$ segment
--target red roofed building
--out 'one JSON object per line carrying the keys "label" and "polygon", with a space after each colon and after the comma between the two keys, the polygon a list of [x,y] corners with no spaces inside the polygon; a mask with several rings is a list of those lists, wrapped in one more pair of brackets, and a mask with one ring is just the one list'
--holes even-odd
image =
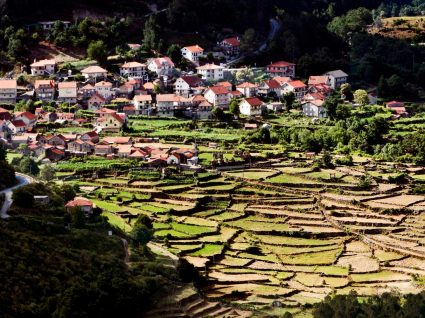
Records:
{"label": "red roofed building", "polygon": [[94,93],[89,99],[87,103],[88,103],[88,110],[95,111],[99,110],[102,106],[106,104],[106,99],[97,93]]}
{"label": "red roofed building", "polygon": [[85,213],[86,217],[87,217],[93,213],[93,209],[94,205],[91,201],[85,198],[81,197],[75,197],[74,200],[68,202],[65,206],[65,207],[67,211],[71,211],[74,209],[79,209]]}
{"label": "red roofed building", "polygon": [[260,99],[256,97],[251,97],[253,98],[246,98],[242,100],[239,106],[240,113],[247,116],[261,116],[262,112],[265,107],[265,105]]}
{"label": "red roofed building", "polygon": [[249,82],[245,82],[236,86],[236,90],[240,91],[245,97],[252,97],[256,95],[258,91],[258,85]]}
{"label": "red roofed building", "polygon": [[406,105],[402,102],[395,101],[391,101],[387,103],[386,104],[386,108],[390,109],[396,112],[397,115],[406,115],[407,113],[405,106]]}
{"label": "red roofed building", "polygon": [[295,76],[295,64],[283,61],[279,61],[279,62],[272,63],[266,67],[267,73],[268,73],[272,76],[289,77],[294,78]]}
{"label": "red roofed building", "polygon": [[11,113],[7,110],[3,108],[0,107],[0,120],[11,120],[12,118],[12,117]]}
{"label": "red roofed building", "polygon": [[227,109],[229,106],[230,101],[231,97],[231,94],[226,87],[220,86],[213,86],[211,87],[210,87],[205,91],[204,96],[207,101],[214,106],[221,107],[219,108]]}
{"label": "red roofed building", "polygon": [[49,146],[45,151],[45,157],[50,160],[53,161],[57,161],[62,160],[65,156],[65,151],[53,146]]}
{"label": "red roofed building", "polygon": [[298,100],[301,100],[307,92],[308,90],[308,86],[302,82],[298,80],[294,80],[296,81],[291,81],[283,85],[283,94],[287,94],[288,93],[293,92],[295,96]]}
{"label": "red roofed building", "polygon": [[175,87],[175,91],[176,95],[183,96],[187,98],[188,98],[193,94],[197,87],[204,85],[204,84],[203,80],[199,77],[195,75],[191,76],[183,76],[177,79],[174,85]]}
{"label": "red roofed building", "polygon": [[151,71],[156,73],[159,76],[166,75],[170,75],[173,71],[175,66],[174,64],[169,57],[160,57],[162,58],[158,58],[150,59],[147,64],[147,68]]}
{"label": "red roofed building", "polygon": [[273,79],[269,80],[267,80],[261,83],[261,84],[259,87],[258,92],[261,94],[267,95],[273,93],[277,95],[277,96],[281,96],[281,86],[279,82]]}
{"label": "red roofed building", "polygon": [[27,128],[32,128],[37,122],[37,116],[33,114],[30,112],[26,111],[26,112],[19,113],[19,115],[15,116],[15,120],[20,120],[24,122]]}
{"label": "red roofed building", "polygon": [[224,53],[225,54],[229,56],[236,56],[240,54],[240,41],[239,37],[230,37],[232,38],[227,38],[220,42],[219,45],[222,50]]}

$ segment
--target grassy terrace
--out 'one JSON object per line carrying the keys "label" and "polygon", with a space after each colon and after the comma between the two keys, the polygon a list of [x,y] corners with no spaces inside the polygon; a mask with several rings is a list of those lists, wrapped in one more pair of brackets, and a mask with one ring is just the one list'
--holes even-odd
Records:
{"label": "grassy terrace", "polygon": [[[365,221],[379,219],[379,214],[372,216],[363,216],[364,211],[358,205],[338,208],[340,196],[372,196],[374,190],[355,190],[346,191],[323,189],[330,184],[344,184],[357,182],[357,177],[346,172],[324,169],[313,173],[311,168],[285,162],[285,166],[279,166],[268,169],[251,169],[227,172],[221,176],[203,172],[198,175],[199,182],[188,175],[180,180],[176,175],[161,181],[158,177],[150,178],[148,174],[138,176],[144,181],[132,184],[127,176],[106,177],[88,182],[76,182],[99,187],[91,193],[85,194],[104,210],[104,214],[112,224],[127,232],[131,231],[136,217],[141,213],[147,214],[153,220],[154,240],[163,244],[171,252],[200,267],[203,276],[207,270],[210,281],[218,284],[215,289],[203,290],[207,296],[216,297],[218,290],[220,296],[238,302],[234,295],[248,290],[242,301],[250,308],[258,308],[258,300],[270,307],[273,298],[292,305],[303,305],[317,302],[333,291],[338,294],[346,293],[353,289],[359,290],[362,295],[373,295],[378,288],[392,288],[394,282],[403,282],[402,288],[411,289],[413,284],[410,274],[392,271],[390,266],[395,262],[407,262],[410,258],[393,252],[380,250],[362,249],[358,238],[337,228],[325,218],[317,201],[322,191],[335,194],[326,198],[342,216],[333,219]],[[281,183],[297,185],[301,192],[275,191],[273,187],[261,186],[246,180],[242,182],[226,178],[227,174],[247,179],[264,179],[277,185]],[[415,203],[416,197],[399,194],[385,199],[391,207],[401,198]],[[365,263],[364,267],[352,264],[355,260]],[[409,218],[409,226],[420,223]],[[372,177],[384,174],[377,169]],[[397,270],[402,271],[404,265],[396,264]],[[312,183],[318,187],[313,192]],[[241,279],[248,281],[240,285]],[[331,174],[338,180],[330,179]],[[359,224],[352,224],[353,229]],[[365,272],[357,272],[360,268]]]}

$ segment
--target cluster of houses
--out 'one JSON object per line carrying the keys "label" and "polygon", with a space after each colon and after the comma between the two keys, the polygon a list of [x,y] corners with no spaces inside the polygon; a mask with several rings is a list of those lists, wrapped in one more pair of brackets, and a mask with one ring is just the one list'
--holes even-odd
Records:
{"label": "cluster of houses", "polygon": [[0,142],[11,148],[15,149],[23,154],[36,157],[53,162],[58,161],[74,156],[80,157],[82,156],[93,155],[105,157],[109,159],[118,158],[127,158],[137,160],[145,161],[152,165],[160,166],[186,164],[194,166],[198,164],[198,150],[195,148],[176,148],[169,145],[158,144],[158,140],[153,140],[149,138],[115,137],[107,136],[100,138],[96,131],[87,131],[89,132],[78,134],[46,134],[26,132],[18,135],[13,135],[8,139],[0,138]]}
{"label": "cluster of houses", "polygon": [[[86,82],[68,81],[57,82],[49,79],[36,79],[32,96],[44,102],[56,101],[61,103],[78,104],[81,108],[96,112],[101,110],[106,105],[116,105],[116,111],[129,115],[183,116],[198,119],[208,119],[212,117],[212,111],[215,106],[227,110],[232,99],[237,98],[240,102],[240,113],[249,116],[259,116],[265,108],[278,111],[283,105],[278,102],[266,104],[261,101],[265,97],[274,97],[277,102],[285,95],[292,92],[296,98],[303,106],[304,115],[314,117],[326,117],[326,113],[322,105],[324,100],[332,90],[338,89],[342,84],[347,82],[348,75],[340,70],[329,72],[321,76],[311,76],[307,84],[295,79],[295,64],[283,61],[272,63],[264,69],[270,78],[259,83],[244,82],[235,85],[225,80],[225,66],[207,63],[196,67],[197,74],[184,75],[175,79],[173,92],[158,93],[165,90],[164,84],[159,78],[174,75],[175,65],[169,57],[150,58],[146,64],[135,62],[127,62],[120,66],[119,75],[126,80],[119,83],[109,80],[107,70],[99,66],[90,66],[80,71]],[[17,87],[16,80],[0,80],[0,103],[14,103],[17,99]],[[31,74],[38,77],[53,75],[57,66],[54,60],[42,60],[31,63]],[[182,48],[182,55],[196,65],[204,51],[198,44]],[[228,38],[218,44],[233,54],[239,54],[239,38]],[[101,120],[97,122],[98,126],[105,128],[121,127],[119,116],[109,115],[114,117],[112,125]],[[158,79],[153,82],[148,82],[148,73],[155,73]]]}

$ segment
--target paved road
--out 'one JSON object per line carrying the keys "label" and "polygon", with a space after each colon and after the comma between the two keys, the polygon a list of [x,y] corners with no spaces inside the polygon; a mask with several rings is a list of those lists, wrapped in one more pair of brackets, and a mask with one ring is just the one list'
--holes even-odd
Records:
{"label": "paved road", "polygon": [[18,180],[18,184],[13,187],[0,191],[0,194],[5,194],[5,201],[0,211],[0,218],[4,219],[9,217],[8,213],[7,212],[11,206],[13,201],[12,198],[13,190],[14,190],[30,183],[34,182],[33,178],[24,174],[16,173],[16,179]]}

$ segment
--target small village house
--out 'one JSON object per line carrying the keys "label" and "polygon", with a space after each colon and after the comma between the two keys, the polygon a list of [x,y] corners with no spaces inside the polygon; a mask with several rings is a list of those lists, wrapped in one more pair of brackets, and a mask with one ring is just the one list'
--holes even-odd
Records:
{"label": "small village house", "polygon": [[35,61],[30,65],[31,69],[31,75],[34,76],[40,76],[51,75],[55,73],[55,69],[56,63],[54,59],[49,59],[51,60],[44,59],[46,60]]}
{"label": "small village house", "polygon": [[197,67],[197,72],[201,77],[202,79],[207,81],[214,82],[223,80],[224,74],[224,67],[218,65],[212,64],[205,64],[205,65]]}
{"label": "small village house", "polygon": [[328,76],[329,80],[329,82],[327,83],[331,88],[335,90],[340,88],[341,85],[347,83],[348,81],[348,74],[347,74],[341,70],[337,70],[333,71],[330,71],[323,75]]}
{"label": "small village house", "polygon": [[174,64],[169,57],[161,57],[159,58],[155,58],[148,60],[147,66],[148,70],[155,73],[159,76],[168,76],[172,74],[174,70],[175,66]]}
{"label": "small village house", "polygon": [[99,66],[89,66],[81,71],[82,74],[85,78],[87,80],[91,79],[100,80],[106,79],[107,75],[107,70],[104,69]]}
{"label": "small village house", "polygon": [[52,80],[36,80],[34,85],[35,89],[36,97],[41,100],[44,101],[51,101],[55,99],[55,82]]}
{"label": "small village house", "polygon": [[14,103],[16,102],[17,94],[17,81],[15,80],[0,80],[0,103],[4,103],[8,104],[9,103]]}
{"label": "small village house", "polygon": [[240,114],[248,116],[260,116],[262,115],[262,111],[265,109],[265,105],[259,98],[255,97],[250,97],[252,98],[244,98],[239,105],[240,113]]}
{"label": "small village house", "polygon": [[258,90],[258,85],[249,82],[245,82],[236,86],[236,90],[240,92],[246,97],[251,98],[249,97],[253,97],[257,94]]}
{"label": "small village house", "polygon": [[289,77],[294,78],[295,76],[295,67],[296,65],[292,63],[284,61],[277,61],[279,62],[272,63],[266,67],[266,70],[269,75],[273,77]]}
{"label": "small village house", "polygon": [[198,65],[199,61],[199,57],[203,55],[204,51],[204,49],[198,45],[194,45],[192,46],[187,46],[182,48],[181,51],[183,58],[184,58],[192,62],[197,65]]}
{"label": "small village house", "polygon": [[207,89],[204,94],[205,99],[211,104],[215,106],[219,107],[223,109],[228,109],[231,98],[231,94],[225,87],[221,86],[212,86]]}
{"label": "small village house", "polygon": [[77,102],[77,82],[73,81],[71,82],[60,82],[58,85],[58,100],[62,102],[75,103]]}
{"label": "small village house", "polygon": [[126,77],[130,79],[146,79],[146,65],[138,62],[127,62],[120,67],[120,75],[124,77]]}

